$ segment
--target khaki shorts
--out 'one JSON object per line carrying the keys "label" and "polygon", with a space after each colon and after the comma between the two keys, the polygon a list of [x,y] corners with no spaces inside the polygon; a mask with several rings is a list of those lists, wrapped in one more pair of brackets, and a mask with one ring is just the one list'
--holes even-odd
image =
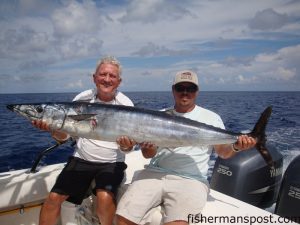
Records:
{"label": "khaki shorts", "polygon": [[116,214],[125,218],[137,224],[143,224],[143,217],[148,214],[155,207],[161,205],[163,216],[163,222],[165,223],[178,220],[188,221],[188,215],[191,214],[195,215],[201,212],[206,202],[208,193],[208,187],[203,183],[199,181],[165,173],[152,171],[146,169],[139,173],[134,181],[128,188],[119,201]]}

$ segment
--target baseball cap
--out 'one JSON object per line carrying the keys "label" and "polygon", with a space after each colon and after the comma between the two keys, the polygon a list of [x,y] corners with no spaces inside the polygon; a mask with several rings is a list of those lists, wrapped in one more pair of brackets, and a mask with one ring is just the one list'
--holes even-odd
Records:
{"label": "baseball cap", "polygon": [[198,79],[197,74],[192,71],[188,70],[182,70],[184,71],[180,71],[176,73],[174,80],[173,85],[175,85],[182,82],[189,82],[194,84],[198,86]]}

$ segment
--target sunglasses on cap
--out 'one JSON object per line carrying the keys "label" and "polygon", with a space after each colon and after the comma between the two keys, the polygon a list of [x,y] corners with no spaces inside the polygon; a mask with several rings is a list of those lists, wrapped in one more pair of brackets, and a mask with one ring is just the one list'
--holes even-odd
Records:
{"label": "sunglasses on cap", "polygon": [[175,87],[174,88],[176,92],[180,92],[195,93],[197,90],[198,92],[198,87],[195,85],[189,85],[187,86],[179,84],[177,84],[173,86]]}

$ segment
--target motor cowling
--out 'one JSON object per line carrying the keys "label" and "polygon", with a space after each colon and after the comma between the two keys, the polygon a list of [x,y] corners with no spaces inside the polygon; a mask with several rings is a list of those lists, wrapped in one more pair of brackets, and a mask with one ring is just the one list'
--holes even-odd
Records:
{"label": "motor cowling", "polygon": [[266,208],[271,206],[276,200],[279,191],[280,183],[282,177],[283,161],[282,155],[272,146],[267,146],[275,164],[275,168],[271,169],[266,163],[259,152],[254,148],[249,150],[240,152],[230,159],[217,158],[215,164],[210,182],[211,188],[215,190],[261,208]]}
{"label": "motor cowling", "polygon": [[275,213],[283,217],[285,217],[294,221],[298,223],[300,223],[300,155],[299,155],[295,158],[294,158],[287,168],[284,174],[279,192],[276,204]]}

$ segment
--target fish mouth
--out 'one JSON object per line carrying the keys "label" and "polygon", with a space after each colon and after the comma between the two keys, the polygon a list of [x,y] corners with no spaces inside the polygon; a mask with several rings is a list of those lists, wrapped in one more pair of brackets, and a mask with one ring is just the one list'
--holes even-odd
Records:
{"label": "fish mouth", "polygon": [[11,104],[10,104],[6,106],[7,108],[8,109],[12,111],[15,111],[15,105]]}
{"label": "fish mouth", "polygon": [[25,114],[21,109],[20,111],[20,105],[16,104],[10,104],[6,106],[7,108],[8,109],[12,111],[13,112],[19,113],[20,114],[26,116],[26,112]]}
{"label": "fish mouth", "polygon": [[38,119],[41,118],[36,115],[38,113],[35,107],[30,106],[32,105],[14,104],[10,104],[6,106],[7,108],[8,109],[21,115],[27,118],[32,119]]}

